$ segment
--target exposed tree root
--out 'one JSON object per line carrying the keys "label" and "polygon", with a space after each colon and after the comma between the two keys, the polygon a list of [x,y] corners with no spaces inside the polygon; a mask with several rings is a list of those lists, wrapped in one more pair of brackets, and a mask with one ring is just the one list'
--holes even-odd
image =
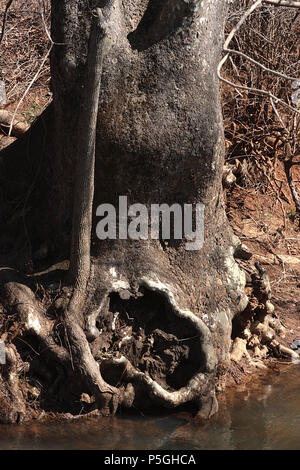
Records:
{"label": "exposed tree root", "polygon": [[[131,393],[130,400],[134,401],[134,388],[136,384],[142,385],[145,391],[152,399],[153,403],[168,408],[175,408],[183,404],[190,402],[200,402],[200,409],[199,414],[204,418],[209,418],[213,413],[217,411],[217,404],[215,396],[214,387],[212,387],[212,378],[210,374],[203,374],[201,373],[194,376],[185,387],[183,387],[179,390],[172,392],[167,391],[149,376],[133,367],[129,360],[122,356],[119,358],[113,358],[108,361],[108,365],[122,365],[124,368],[123,379],[134,383],[133,388]],[[207,405],[208,401],[211,406],[210,409]]]}
{"label": "exposed tree root", "polygon": [[239,363],[244,356],[251,364],[255,361],[264,359],[271,353],[278,357],[288,357],[292,359],[296,359],[300,356],[294,351],[281,343],[280,338],[284,338],[286,329],[276,315],[273,304],[271,302],[271,291],[270,284],[267,272],[257,262],[255,265],[257,272],[253,271],[251,276],[252,290],[249,302],[245,310],[235,317],[233,324],[233,339],[231,351],[231,360]]}
{"label": "exposed tree root", "polygon": [[3,304],[7,311],[12,311],[17,317],[23,330],[31,335],[35,336],[51,357],[55,359],[62,365],[67,365],[70,361],[68,352],[63,348],[57,345],[52,335],[53,323],[45,315],[44,308],[36,298],[33,292],[28,286],[28,281],[19,273],[11,269],[2,269],[0,272],[0,285],[1,297]]}
{"label": "exposed tree root", "polygon": [[104,414],[114,414],[118,408],[119,402],[119,391],[105,382],[102,377],[99,368],[99,364],[97,363],[92,355],[87,339],[81,327],[76,322],[76,318],[70,318],[67,316],[64,320],[67,338],[70,345],[70,350],[72,365],[73,368],[77,368],[81,375],[85,380],[90,392],[95,395],[98,405],[103,411]]}
{"label": "exposed tree root", "polygon": [[[94,359],[91,353],[86,337],[83,332],[81,327],[76,323],[76,319],[73,319],[67,316],[62,320],[64,325],[67,349],[57,344],[53,336],[54,321],[47,318],[43,306],[39,303],[31,289],[25,285],[26,281],[20,274],[12,270],[2,270],[2,281],[1,292],[4,306],[8,312],[12,312],[16,315],[24,333],[34,336],[40,345],[43,356],[47,358],[67,370],[76,368],[79,374],[86,382],[88,391],[96,396],[99,402],[99,405],[104,411],[107,403],[111,401],[111,395],[118,395],[118,391],[104,382],[99,371],[99,366]],[[109,412],[114,412],[117,410],[113,409]],[[5,272],[8,276],[5,280]]]}
{"label": "exposed tree root", "polygon": [[[35,353],[35,360],[39,362],[36,368],[19,355],[15,345],[8,341],[12,340],[6,334],[1,338],[7,342],[7,363],[3,367],[3,390],[9,390],[10,398],[6,403],[5,415],[10,422],[16,422],[26,415],[26,393],[38,399],[39,391],[31,385],[36,379],[36,372],[48,382],[46,394],[59,396],[61,386],[65,387],[67,377],[78,377],[78,395],[82,394],[87,397],[83,401],[91,404],[87,406],[87,414],[97,410],[103,415],[115,413],[119,406],[130,407],[143,402],[172,408],[191,402],[198,404],[199,416],[206,419],[218,409],[214,389],[214,373],[216,360],[211,341],[211,334],[204,322],[191,312],[180,308],[175,299],[171,287],[157,280],[140,278],[139,286],[159,295],[170,312],[172,322],[179,321],[178,326],[180,332],[180,320],[184,331],[193,336],[181,339],[155,329],[155,341],[172,341],[160,361],[172,359],[174,367],[178,366],[176,356],[172,351],[172,342],[175,341],[175,351],[180,351],[183,346],[189,360],[195,361],[198,353],[199,362],[187,383],[176,390],[166,384],[167,389],[151,377],[152,371],[156,375],[157,359],[151,359],[155,368],[144,372],[132,364],[129,359],[114,349],[106,354],[98,350],[98,356],[92,353],[96,350],[94,345],[89,343],[83,329],[72,316],[65,315],[56,319],[50,318],[45,308],[35,295],[28,285],[28,279],[12,269],[2,269],[1,274],[1,296],[7,315],[12,313],[19,326],[21,336],[16,336]],[[100,368],[111,372],[119,368],[120,379],[115,387],[103,379]],[[59,346],[55,332],[58,323],[62,326]],[[20,372],[24,378],[29,373],[26,385],[18,383]],[[95,325],[101,318],[102,310],[98,309],[94,319]],[[122,296],[124,284],[120,283],[117,287]],[[46,360],[44,375],[42,364]],[[180,341],[185,342],[182,347]],[[135,341],[133,334],[131,340]]]}
{"label": "exposed tree root", "polygon": [[[7,363],[2,368],[0,391],[2,402],[0,418],[3,422],[17,422],[29,415],[30,403],[38,402],[40,410],[51,410],[56,402],[54,409],[61,410],[62,416],[78,418],[82,415],[90,416],[114,414],[119,407],[140,408],[156,405],[172,409],[190,402],[197,406],[199,418],[207,418],[217,411],[218,406],[215,394],[216,368],[218,361],[213,341],[212,331],[200,316],[181,306],[180,288],[162,281],[155,273],[138,277],[133,284],[123,276],[119,276],[115,268],[110,267],[104,277],[108,279],[106,292],[102,292],[98,308],[94,303],[84,311],[81,324],[65,307],[68,303],[67,287],[63,291],[65,296],[54,300],[51,308],[39,300],[32,290],[31,280],[12,269],[1,269],[0,274],[0,294],[7,319],[13,315],[17,328],[15,335],[0,324],[3,334],[1,338],[6,344]],[[280,357],[298,358],[298,354],[281,344],[280,338],[284,337],[285,329],[276,315],[271,300],[271,290],[267,274],[258,264],[251,278],[252,291],[249,296],[239,297],[240,312],[233,320],[233,337],[231,359],[239,364],[244,356],[251,364],[263,368],[262,360],[271,354]],[[242,286],[239,272],[230,265],[227,259],[229,281]],[[67,401],[79,404],[72,408]]]}

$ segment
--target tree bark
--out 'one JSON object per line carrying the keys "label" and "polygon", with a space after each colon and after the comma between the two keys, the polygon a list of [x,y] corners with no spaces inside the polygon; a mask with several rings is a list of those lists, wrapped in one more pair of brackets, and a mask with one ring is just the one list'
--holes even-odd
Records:
{"label": "tree bark", "polygon": [[92,213],[94,193],[95,161],[95,144],[97,120],[101,82],[103,59],[109,50],[110,32],[113,26],[109,22],[110,11],[106,13],[107,17],[103,16],[102,9],[98,8],[94,10],[88,50],[85,81],[80,114],[79,115],[77,137],[77,151],[74,198],[70,265],[71,280],[75,287],[68,309],[78,312],[82,307],[85,297],[86,286],[90,275],[90,269],[91,263],[90,259],[91,243]]}
{"label": "tree bark", "polygon": [[[58,240],[68,240],[73,196],[74,200],[71,263],[73,297],[64,303],[63,312],[53,323],[52,328],[64,325],[62,346],[68,359],[63,363],[56,353],[55,365],[63,364],[59,387],[65,403],[84,391],[94,396],[97,407],[105,413],[114,412],[120,406],[145,406],[154,402],[169,408],[193,401],[207,418],[217,410],[215,395],[216,376],[228,366],[232,317],[247,306],[247,298],[244,293],[245,277],[234,259],[235,241],[226,218],[221,187],[224,147],[217,67],[223,43],[223,34],[228,2],[191,0],[171,0],[163,2],[156,0],[100,1],[96,6],[102,8],[104,17],[109,10],[108,33],[111,47],[106,51],[103,41],[91,66],[89,53],[95,48],[88,45],[93,15],[87,0],[52,0],[52,36],[55,43],[51,59],[52,86],[54,97],[50,121],[54,124],[51,151],[44,161],[49,165],[46,195],[36,206],[47,210],[47,216],[40,237],[55,239],[51,233],[55,226]],[[96,235],[96,207],[102,203],[109,203],[118,208],[119,196],[127,196],[129,204],[142,203],[150,210],[151,204],[205,204],[205,238],[202,250],[186,251],[185,240],[138,240],[119,239],[100,241]],[[13,305],[8,294],[8,281],[3,278],[3,297],[8,312]],[[74,176],[74,155],[78,155],[78,174]],[[74,292],[79,293],[80,303],[74,302]],[[52,339],[45,349],[53,353]],[[49,365],[49,376],[53,379],[53,368]],[[64,295],[68,300],[69,291],[66,285]],[[36,193],[41,185],[37,177]],[[71,313],[74,304],[77,317]],[[1,158],[6,162],[8,151]],[[95,175],[93,165],[95,148]],[[97,130],[94,134],[97,114]]]}

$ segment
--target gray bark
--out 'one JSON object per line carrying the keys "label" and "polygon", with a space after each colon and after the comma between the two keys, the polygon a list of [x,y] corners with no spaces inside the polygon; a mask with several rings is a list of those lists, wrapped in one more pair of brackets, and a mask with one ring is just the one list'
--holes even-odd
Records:
{"label": "gray bark", "polygon": [[[49,209],[44,228],[45,236],[51,238],[52,226],[66,236],[70,226],[71,202],[75,192],[74,233],[71,271],[76,274],[75,293],[84,291],[85,301],[75,308],[81,319],[77,321],[66,305],[63,322],[69,345],[70,374],[80,378],[81,390],[94,395],[99,408],[105,413],[115,411],[118,406],[145,406],[148,401],[171,407],[194,401],[207,417],[217,410],[215,395],[216,376],[228,366],[232,317],[245,308],[247,301],[244,291],[245,278],[234,259],[235,242],[226,219],[221,187],[224,147],[219,88],[216,71],[223,43],[223,34],[228,2],[191,0],[102,1],[94,5],[111,11],[109,24],[110,48],[92,71],[102,68],[95,148],[94,202],[92,226],[92,248],[90,265],[89,240],[93,186],[94,128],[99,81],[89,73],[89,78],[94,84],[91,96],[84,85],[88,60],[88,41],[92,20],[90,5],[86,0],[52,0],[52,36],[56,44],[51,59],[54,119],[55,151],[51,153],[50,200],[55,210]],[[149,207],[154,203],[205,204],[205,241],[201,251],[185,251],[185,240],[151,240],[143,241],[121,240],[99,241],[96,236],[95,207],[104,202],[117,206],[119,195],[127,196],[129,204],[142,203]],[[79,180],[74,177],[74,154],[79,156]],[[68,381],[62,382],[66,396]],[[79,116],[82,103],[87,110]],[[125,338],[134,346],[126,345]],[[77,138],[82,130],[82,139]]]}

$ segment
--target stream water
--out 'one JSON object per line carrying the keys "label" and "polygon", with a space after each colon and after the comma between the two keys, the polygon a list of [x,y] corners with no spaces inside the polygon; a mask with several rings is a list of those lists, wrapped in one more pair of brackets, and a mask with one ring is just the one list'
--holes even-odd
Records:
{"label": "stream water", "polygon": [[139,415],[135,416],[123,414],[117,417],[81,422],[50,424],[37,423],[14,426],[0,425],[0,449],[93,449],[116,450],[132,450],[136,449],[153,450],[244,449],[300,449],[300,365],[290,365],[283,368],[279,374],[267,374],[264,378],[249,385],[239,386],[236,390],[228,392],[221,397],[219,413],[205,425],[190,421],[190,415],[186,412],[168,415],[146,416]]}

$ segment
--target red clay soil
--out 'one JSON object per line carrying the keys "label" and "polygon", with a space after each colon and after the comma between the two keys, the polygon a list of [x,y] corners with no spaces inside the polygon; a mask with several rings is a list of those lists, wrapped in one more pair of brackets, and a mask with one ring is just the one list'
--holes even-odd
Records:
{"label": "red clay soil", "polygon": [[[272,181],[272,188],[268,181],[264,184],[256,185],[249,182],[244,188],[236,184],[232,189],[227,191],[227,214],[234,232],[249,249],[253,254],[251,260],[240,262],[245,267],[253,265],[257,260],[267,272],[270,280],[272,295],[271,301],[275,307],[274,313],[286,328],[285,338],[281,338],[281,343],[286,346],[291,347],[293,341],[300,338],[300,240],[299,221],[295,216],[295,208],[285,176],[283,165],[279,163]],[[227,388],[239,383],[253,379],[253,372],[261,374],[265,372],[254,368],[244,356],[239,364],[233,362],[226,385]],[[270,369],[278,370],[280,363],[290,360],[267,358],[264,363]],[[296,188],[299,188],[300,176],[300,168],[296,166],[293,170],[293,177]]]}

